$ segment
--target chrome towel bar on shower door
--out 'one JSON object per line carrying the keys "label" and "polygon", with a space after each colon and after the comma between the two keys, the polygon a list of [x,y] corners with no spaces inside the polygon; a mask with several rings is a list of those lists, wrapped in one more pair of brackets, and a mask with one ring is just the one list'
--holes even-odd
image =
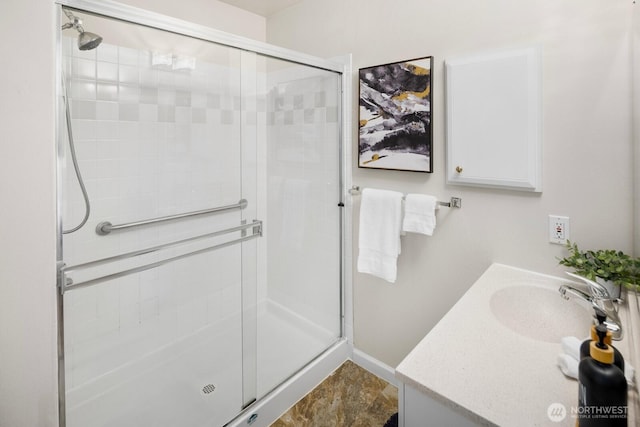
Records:
{"label": "chrome towel bar on shower door", "polygon": [[[247,241],[262,236],[262,221],[258,220],[254,220],[253,222],[211,233],[206,234],[131,252],[71,266],[60,266],[59,271],[63,278],[61,282],[60,288],[61,294],[71,289],[89,286],[150,269],[178,260]],[[75,282],[67,276],[70,272],[78,271],[138,256],[144,255],[186,243],[206,238],[222,235],[242,231],[241,237],[233,240],[213,245],[193,251],[136,267],[128,269],[115,273],[107,274],[96,278]],[[245,235],[247,229],[251,229],[251,234]]]}
{"label": "chrome towel bar on shower door", "polygon": [[169,221],[190,217],[209,214],[218,213],[229,210],[239,209],[243,209],[247,207],[248,203],[246,199],[242,199],[236,204],[230,205],[208,209],[172,215],[151,219],[132,222],[123,224],[115,225],[108,221],[101,222],[96,227],[96,233],[99,235],[107,235],[111,232],[136,227],[154,224]]}

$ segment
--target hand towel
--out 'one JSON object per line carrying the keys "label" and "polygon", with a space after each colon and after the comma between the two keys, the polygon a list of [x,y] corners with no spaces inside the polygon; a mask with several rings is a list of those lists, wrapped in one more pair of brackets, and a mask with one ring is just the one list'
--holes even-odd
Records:
{"label": "hand towel", "polygon": [[566,354],[562,353],[558,355],[557,362],[558,366],[565,376],[570,377],[568,378],[578,379],[579,373],[579,361]]}
{"label": "hand towel", "polygon": [[624,374],[626,379],[629,386],[634,386],[635,376],[635,369],[630,364],[625,361],[625,367],[624,365],[625,370]]}
{"label": "hand towel", "polygon": [[395,282],[397,275],[397,258],[400,252],[400,234],[402,218],[402,193],[393,191],[372,189],[363,189],[360,213],[359,238],[359,253],[357,263],[357,268],[359,272],[373,275],[381,278],[391,283]]}
{"label": "hand towel", "polygon": [[405,211],[402,230],[406,232],[411,232],[424,234],[430,236],[433,234],[436,224],[435,212],[437,204],[437,198],[431,195],[413,194],[408,194],[405,199]]}
{"label": "hand towel", "polygon": [[[578,379],[578,369],[580,358],[580,346],[584,340],[571,336],[561,338],[561,344],[563,353],[558,356],[557,364],[565,375],[571,378]],[[635,377],[635,369],[626,360],[624,372],[625,378],[630,386],[634,385]]]}
{"label": "hand towel", "polygon": [[572,336],[569,336],[561,338],[561,344],[563,352],[576,360],[580,360],[580,346],[584,340],[581,340],[576,337]]}

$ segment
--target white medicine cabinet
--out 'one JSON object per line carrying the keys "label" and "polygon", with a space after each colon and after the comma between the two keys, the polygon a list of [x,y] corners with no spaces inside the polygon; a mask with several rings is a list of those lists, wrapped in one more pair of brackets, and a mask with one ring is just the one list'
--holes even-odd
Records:
{"label": "white medicine cabinet", "polygon": [[535,192],[542,192],[541,165],[542,144],[541,77],[541,54],[537,47],[528,48],[455,58],[445,61],[446,87],[447,183],[454,184],[498,188]]}

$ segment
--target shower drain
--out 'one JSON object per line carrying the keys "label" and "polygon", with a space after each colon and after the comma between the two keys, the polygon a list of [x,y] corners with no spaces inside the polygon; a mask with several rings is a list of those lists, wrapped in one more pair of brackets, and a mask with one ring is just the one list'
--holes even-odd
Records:
{"label": "shower drain", "polygon": [[207,394],[209,394],[216,390],[215,389],[216,387],[212,384],[206,384],[202,389],[202,393]]}

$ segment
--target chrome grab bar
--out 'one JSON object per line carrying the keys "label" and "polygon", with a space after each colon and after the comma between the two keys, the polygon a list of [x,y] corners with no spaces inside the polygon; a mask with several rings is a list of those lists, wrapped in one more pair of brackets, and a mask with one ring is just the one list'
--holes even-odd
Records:
{"label": "chrome grab bar", "polygon": [[96,226],[96,233],[102,236],[107,235],[113,231],[118,231],[134,227],[143,226],[169,221],[195,216],[217,213],[229,210],[239,209],[243,209],[247,207],[248,203],[246,199],[242,199],[236,204],[230,205],[208,209],[172,215],[146,220],[137,221],[123,224],[115,225],[108,221],[103,221]]}
{"label": "chrome grab bar", "polygon": [[[61,266],[59,270],[62,275],[61,286],[60,290],[62,294],[68,290],[85,287],[122,277],[135,273],[147,270],[178,260],[247,241],[262,236],[262,221],[255,220],[251,223],[245,224],[227,229],[152,247],[119,255],[109,257],[98,260],[71,266]],[[79,270],[150,253],[192,241],[226,234],[237,231],[242,231],[241,237],[236,239],[193,251],[141,266],[83,281],[75,282],[66,276],[70,272]],[[252,229],[252,234],[247,236],[245,230]]]}

